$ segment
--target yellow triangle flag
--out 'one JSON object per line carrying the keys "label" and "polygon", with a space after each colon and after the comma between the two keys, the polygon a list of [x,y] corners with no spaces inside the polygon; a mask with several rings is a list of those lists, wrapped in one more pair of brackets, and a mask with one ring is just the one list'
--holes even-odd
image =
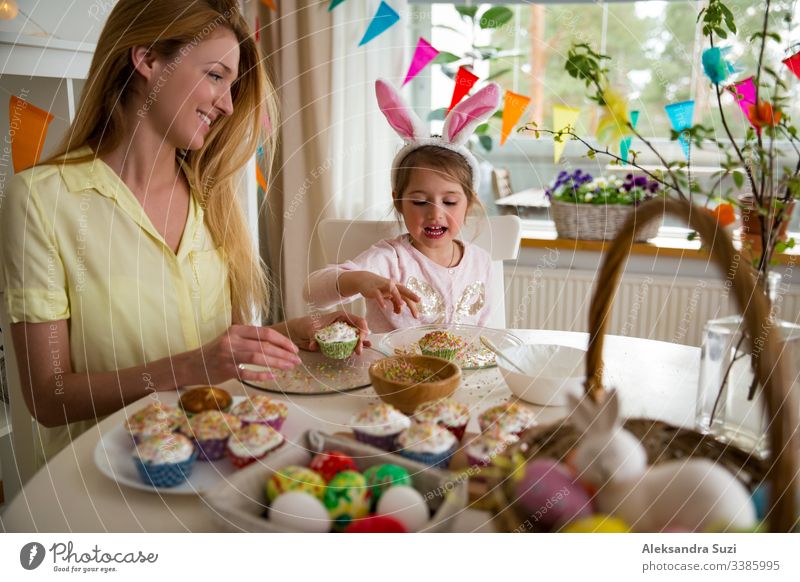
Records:
{"label": "yellow triangle flag", "polygon": [[524,112],[531,100],[529,97],[517,94],[507,90],[504,97],[504,104],[502,118],[501,141],[501,145],[503,145]]}
{"label": "yellow triangle flag", "polygon": [[[568,126],[574,129],[574,125],[578,118],[580,113],[580,109],[576,108],[559,105],[554,105],[553,110],[553,126],[555,131],[560,131],[565,130]],[[562,137],[562,142],[554,141],[554,163],[558,163],[565,149],[567,137]]]}
{"label": "yellow triangle flag", "polygon": [[9,122],[13,168],[16,173],[31,167],[38,162],[44,145],[48,127],[54,117],[49,113],[16,96],[11,96],[9,106]]}

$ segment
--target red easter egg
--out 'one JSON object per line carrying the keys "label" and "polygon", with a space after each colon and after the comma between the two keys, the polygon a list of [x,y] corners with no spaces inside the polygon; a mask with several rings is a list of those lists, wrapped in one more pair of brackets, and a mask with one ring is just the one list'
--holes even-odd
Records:
{"label": "red easter egg", "polygon": [[405,526],[398,520],[392,517],[384,515],[371,515],[367,517],[355,520],[349,524],[343,533],[407,533]]}
{"label": "red easter egg", "polygon": [[321,475],[327,483],[337,474],[347,470],[358,471],[354,460],[348,455],[340,451],[333,450],[319,453],[313,458],[309,465],[310,468]]}

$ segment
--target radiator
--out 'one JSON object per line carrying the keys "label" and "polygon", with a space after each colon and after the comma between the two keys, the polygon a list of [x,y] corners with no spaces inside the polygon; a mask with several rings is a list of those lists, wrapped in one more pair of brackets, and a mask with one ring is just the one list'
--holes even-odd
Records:
{"label": "radiator", "polygon": [[[722,280],[707,280],[646,275],[625,274],[615,297],[607,333],[699,346],[702,340],[703,326],[708,320],[736,313],[735,300],[725,287]],[[507,327],[588,332],[588,311],[597,272],[591,271],[521,267],[505,268],[505,303]],[[780,288],[776,302],[777,316],[797,323],[800,310],[800,286],[783,284]]]}

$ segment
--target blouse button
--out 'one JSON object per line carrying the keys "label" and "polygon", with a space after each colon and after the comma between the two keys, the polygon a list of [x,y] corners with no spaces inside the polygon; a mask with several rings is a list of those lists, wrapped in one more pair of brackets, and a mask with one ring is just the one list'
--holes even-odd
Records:
{"label": "blouse button", "polygon": [[453,275],[452,274],[456,271],[453,269],[449,269],[449,274]]}

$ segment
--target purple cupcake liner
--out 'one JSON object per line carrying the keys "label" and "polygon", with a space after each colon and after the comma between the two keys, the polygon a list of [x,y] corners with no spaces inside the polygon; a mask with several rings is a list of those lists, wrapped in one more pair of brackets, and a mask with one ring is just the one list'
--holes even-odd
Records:
{"label": "purple cupcake liner", "polygon": [[250,421],[244,420],[240,418],[242,424],[242,428],[244,428],[251,424],[260,424],[268,426],[280,432],[286,418],[285,416],[280,416],[273,419],[266,420]]}
{"label": "purple cupcake liner", "polygon": [[446,469],[449,463],[451,458],[456,451],[456,447],[441,453],[422,453],[410,451],[405,449],[398,451],[399,454],[407,458],[435,468]]}
{"label": "purple cupcake liner", "polygon": [[176,463],[166,463],[156,464],[144,462],[137,458],[133,459],[141,478],[144,483],[160,488],[167,488],[177,486],[184,482],[190,477],[194,464],[198,457],[197,449],[195,449],[189,458],[183,461]]}
{"label": "purple cupcake liner", "polygon": [[223,458],[226,454],[227,443],[228,437],[221,439],[205,439],[201,440],[197,439],[192,439],[199,454],[198,460],[203,461],[215,461]]}
{"label": "purple cupcake liner", "polygon": [[389,435],[371,435],[355,429],[352,429],[356,439],[361,442],[390,452],[394,452],[398,449],[397,442],[397,437],[399,436],[400,432]]}
{"label": "purple cupcake liner", "polygon": [[480,457],[475,456],[467,452],[467,461],[469,466],[476,467],[486,467],[490,465],[491,461],[487,459]]}

